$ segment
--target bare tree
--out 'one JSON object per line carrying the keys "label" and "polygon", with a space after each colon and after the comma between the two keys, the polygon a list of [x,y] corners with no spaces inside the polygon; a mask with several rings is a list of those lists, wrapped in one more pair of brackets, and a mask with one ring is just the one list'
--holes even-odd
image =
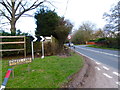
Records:
{"label": "bare tree", "polygon": [[16,31],[16,26],[15,26],[18,19],[27,12],[36,8],[39,6],[44,2],[46,2],[46,0],[40,1],[42,0],[28,0],[30,1],[26,0],[0,0],[0,8],[1,6],[0,12],[0,16],[2,16],[6,18],[9,22],[11,27],[10,30],[13,35],[15,35]]}
{"label": "bare tree", "polygon": [[80,25],[78,30],[74,33],[72,38],[72,42],[76,44],[85,44],[86,42],[86,41],[94,39],[93,38],[93,33],[96,28],[95,24],[94,24],[89,21],[86,21],[84,22]]}
{"label": "bare tree", "polygon": [[109,24],[105,25],[105,29],[107,29],[107,31],[113,32],[120,31],[120,2],[119,0],[116,4],[116,5],[113,6],[108,13],[106,11],[103,16],[103,17],[108,23]]}

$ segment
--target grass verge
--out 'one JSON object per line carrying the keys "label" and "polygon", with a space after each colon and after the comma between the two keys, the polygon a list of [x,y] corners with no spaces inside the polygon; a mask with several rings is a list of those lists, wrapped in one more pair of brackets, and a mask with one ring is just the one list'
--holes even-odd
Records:
{"label": "grass verge", "polygon": [[[15,77],[13,79],[11,74],[7,84],[6,88],[60,88],[63,84],[68,82],[70,80],[66,79],[71,75],[75,73],[80,70],[83,66],[83,58],[80,56],[76,54],[71,55],[73,56],[62,58],[64,57],[54,56],[50,56],[43,58],[45,59],[36,58],[33,62],[28,64],[16,65],[14,68]],[[8,60],[3,60],[2,63],[2,82],[3,80],[5,75],[8,69],[9,68],[13,68],[10,66],[8,66]],[[28,66],[29,65],[30,70],[28,73]]]}
{"label": "grass verge", "polygon": [[105,47],[101,46],[93,45],[89,45],[85,47],[90,47],[103,49],[116,50],[120,50],[120,49],[110,48]]}

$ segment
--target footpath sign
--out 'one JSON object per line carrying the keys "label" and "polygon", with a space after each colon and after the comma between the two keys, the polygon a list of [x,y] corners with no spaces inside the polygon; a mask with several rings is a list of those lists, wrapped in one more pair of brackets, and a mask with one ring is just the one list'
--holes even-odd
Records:
{"label": "footpath sign", "polygon": [[32,62],[32,58],[25,58],[21,59],[9,60],[9,66],[12,66],[22,64],[31,63]]}

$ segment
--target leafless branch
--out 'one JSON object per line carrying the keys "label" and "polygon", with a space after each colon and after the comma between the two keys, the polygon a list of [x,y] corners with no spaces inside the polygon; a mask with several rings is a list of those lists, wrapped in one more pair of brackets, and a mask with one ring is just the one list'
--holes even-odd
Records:
{"label": "leafless branch", "polygon": [[57,9],[59,9],[49,1],[45,1],[47,2]]}
{"label": "leafless branch", "polygon": [[[4,1],[2,2],[0,2],[0,4],[2,4],[7,10],[10,14],[12,17],[12,14],[10,10],[7,5],[6,5]],[[2,9],[1,11],[3,12]]]}
{"label": "leafless branch", "polygon": [[6,18],[9,20],[11,27],[11,31],[15,32],[16,28],[15,29],[15,25],[17,21],[22,15],[25,16],[34,17],[31,15],[25,14],[26,12],[34,9],[41,5],[43,2],[48,2],[53,6],[52,3],[49,2],[50,1],[42,0],[44,1],[37,0],[33,0],[34,1],[31,0],[30,1],[32,1],[32,3],[30,2],[30,5],[29,2],[26,0],[27,1],[23,0],[13,0],[15,1],[11,0],[0,0],[0,6],[2,6],[2,9],[0,9],[0,13]]}
{"label": "leafless branch", "polygon": [[5,12],[4,12],[0,9],[2,15],[6,17],[9,21],[11,21],[9,16],[6,15]]}

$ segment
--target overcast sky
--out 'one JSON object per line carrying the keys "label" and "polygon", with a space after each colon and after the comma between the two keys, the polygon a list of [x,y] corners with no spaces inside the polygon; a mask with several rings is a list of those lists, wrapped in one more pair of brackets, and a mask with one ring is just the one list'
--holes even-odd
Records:
{"label": "overcast sky", "polygon": [[[96,24],[97,28],[102,28],[105,24],[106,23],[104,19],[102,19],[103,17],[104,12],[109,12],[110,9],[112,5],[118,1],[119,0],[51,0],[53,1],[52,3],[55,7],[54,7],[50,5],[51,9],[53,10],[55,8],[55,10],[58,14],[60,16],[64,16],[65,18],[70,20],[74,25],[74,29],[78,29],[80,24],[84,21],[90,21],[95,24]],[[26,32],[34,34],[35,28],[36,28],[34,16],[33,18],[27,17],[23,17],[25,18],[21,18],[17,23],[16,28],[21,30],[22,32]],[[67,9],[66,11],[66,7],[67,5]],[[68,1],[68,5],[67,3]]]}

